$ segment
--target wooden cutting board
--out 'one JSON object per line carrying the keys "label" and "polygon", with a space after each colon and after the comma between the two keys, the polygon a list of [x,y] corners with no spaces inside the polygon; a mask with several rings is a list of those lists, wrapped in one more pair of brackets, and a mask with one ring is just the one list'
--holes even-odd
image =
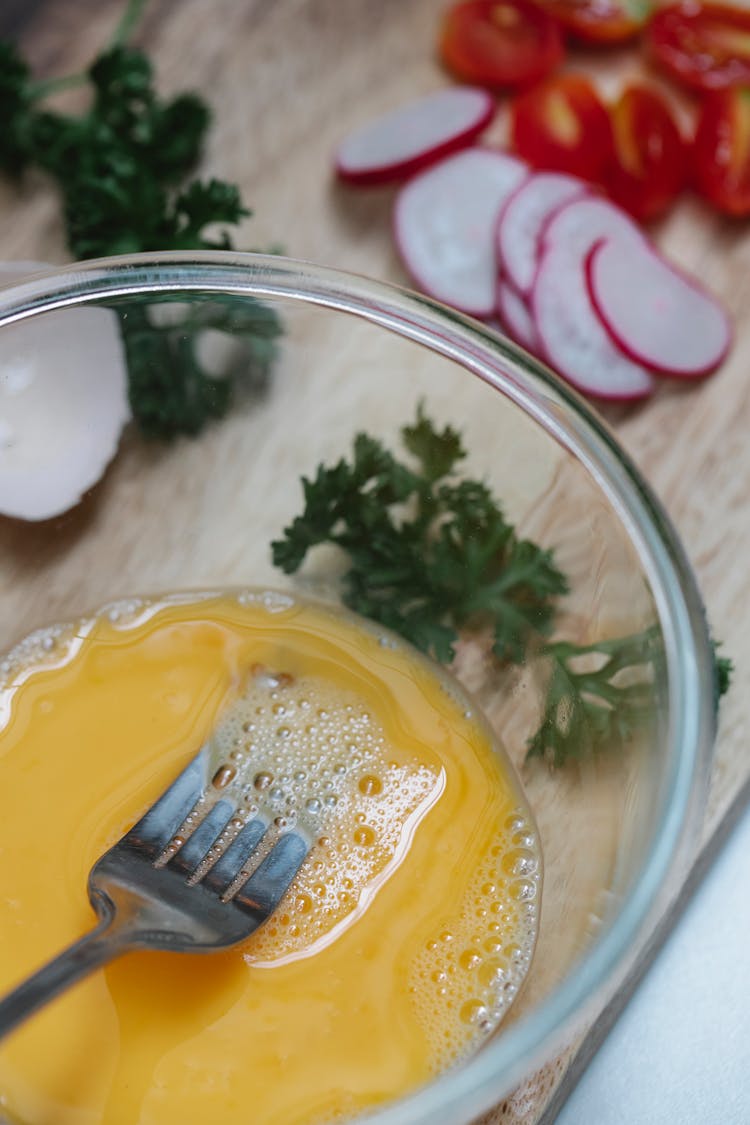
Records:
{"label": "wooden cutting board", "polygon": [[[345,132],[383,111],[447,82],[435,59],[434,42],[441,4],[431,0],[226,0],[150,0],[138,38],[154,59],[163,93],[193,87],[205,93],[216,115],[205,159],[205,171],[238,183],[255,212],[236,240],[241,247],[281,244],[290,254],[400,283],[407,281],[389,239],[390,190],[355,192],[334,184],[330,169],[330,151]],[[666,506],[684,542],[702,586],[712,627],[737,665],[734,687],[723,705],[702,842],[705,857],[743,800],[750,769],[747,711],[743,705],[750,664],[750,511],[750,323],[750,224],[730,224],[713,215],[696,200],[686,199],[655,234],[672,259],[699,275],[724,300],[735,318],[737,337],[730,358],[716,377],[694,387],[663,385],[655,399],[637,408],[611,410],[606,417]],[[0,9],[0,36],[17,38],[41,77],[68,73],[84,67],[111,33],[122,8],[119,0],[4,0]],[[30,178],[22,194],[0,185],[0,259],[68,260],[59,224],[57,202],[42,179]],[[608,1016],[483,1120],[528,1125],[552,1120],[566,1088],[584,1064],[606,1026]],[[569,67],[591,72],[608,95],[645,69],[639,52],[631,50],[570,58]]]}

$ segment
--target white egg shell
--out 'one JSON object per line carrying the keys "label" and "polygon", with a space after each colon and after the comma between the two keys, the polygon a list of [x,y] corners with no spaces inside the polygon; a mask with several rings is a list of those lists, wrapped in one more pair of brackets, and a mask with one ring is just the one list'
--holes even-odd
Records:
{"label": "white egg shell", "polygon": [[[129,418],[126,363],[116,315],[104,308],[72,308],[43,314],[0,329],[0,514],[30,521],[49,519],[69,509],[99,480],[117,450],[122,430]],[[16,282],[36,270],[47,268],[41,263],[6,263],[0,267],[0,281]]]}

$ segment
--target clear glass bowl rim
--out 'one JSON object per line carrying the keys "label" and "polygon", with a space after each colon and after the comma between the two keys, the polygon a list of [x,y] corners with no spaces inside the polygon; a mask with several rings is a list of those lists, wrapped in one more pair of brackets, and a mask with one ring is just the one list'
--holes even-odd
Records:
{"label": "clear glass bowl rim", "polygon": [[367,1119],[381,1125],[448,1125],[468,1121],[495,1105],[578,1025],[635,961],[689,838],[697,832],[705,800],[715,723],[713,655],[699,591],[679,540],[659,502],[607,428],[576,393],[524,351],[480,323],[406,289],[300,260],[230,251],[193,251],[121,256],[41,271],[0,291],[0,326],[56,309],[138,295],[174,293],[220,293],[284,299],[335,310],[362,318],[452,359],[514,401],[584,465],[614,507],[638,553],[650,582],[664,637],[671,701],[665,752],[668,758],[663,814],[644,866],[612,925],[604,929],[580,961],[540,1005],[463,1064]]}

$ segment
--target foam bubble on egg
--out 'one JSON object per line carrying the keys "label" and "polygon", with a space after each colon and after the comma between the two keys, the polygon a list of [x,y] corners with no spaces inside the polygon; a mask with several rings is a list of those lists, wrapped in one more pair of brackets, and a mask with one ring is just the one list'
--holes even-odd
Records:
{"label": "foam bubble on egg", "polygon": [[396,764],[383,728],[357,695],[313,675],[294,678],[283,672],[255,667],[241,696],[231,704],[211,739],[212,773],[230,761],[236,770],[231,790],[250,796],[255,807],[267,820],[283,815],[287,827],[301,829],[313,843],[312,854],[297,876],[291,896],[291,908],[272,918],[256,935],[248,958],[254,962],[277,961],[307,950],[354,914],[373,883],[396,859],[406,829],[429,807],[441,782],[439,772],[423,763]]}
{"label": "foam bubble on egg", "polygon": [[[219,714],[209,739],[209,778],[236,804],[237,827],[258,816],[274,831],[300,830],[312,843],[311,851],[279,908],[241,953],[251,967],[278,966],[313,955],[355,924],[409,850],[415,833],[439,800],[446,782],[444,761],[418,740],[408,752],[399,744],[400,726],[375,694],[368,703],[356,690],[357,679],[344,682],[301,660],[295,661],[282,641],[266,647],[263,659],[279,665],[240,663],[233,674],[234,697]],[[435,1074],[473,1050],[497,1028],[526,978],[537,934],[542,868],[538,834],[519,789],[504,805],[498,805],[483,828],[488,842],[461,875],[462,889],[444,910],[440,903],[421,924],[425,937],[409,953],[404,988],[429,1047]],[[17,686],[28,676],[71,661],[99,620],[118,633],[143,629],[165,609],[211,601],[213,592],[129,599],[107,605],[99,616],[34,633],[0,661],[0,730]],[[428,677],[447,706],[445,722],[482,743],[490,757],[501,748],[462,688],[441,670],[388,634],[381,650],[400,653]],[[244,611],[276,617],[294,612],[298,603],[288,595],[258,590],[235,593],[236,604]],[[343,626],[372,642],[375,627],[347,619]]]}
{"label": "foam bubble on egg", "polygon": [[[450,929],[439,930],[427,940],[412,969],[412,988],[420,1021],[433,1043],[436,1073],[449,1062],[463,1056],[497,1027],[515,998],[527,974],[536,941],[541,873],[540,856],[535,831],[520,809],[497,826],[496,843],[475,870],[465,890],[458,915],[451,918]],[[439,1014],[447,1005],[459,1013],[459,1021],[449,1025]],[[522,834],[527,846],[522,849],[516,846],[517,837]],[[463,1025],[468,1025],[472,1034],[467,1038]]]}
{"label": "foam bubble on egg", "polygon": [[[231,760],[237,772],[233,784],[253,794],[255,806],[267,819],[282,813],[288,826],[301,828],[314,842],[310,858],[298,875],[283,909],[256,933],[246,961],[261,966],[309,955],[355,920],[372,888],[396,860],[405,837],[435,800],[442,782],[438,770],[421,762],[398,763],[382,727],[356,694],[315,676],[294,676],[255,666],[240,697],[231,705],[212,738],[213,766]],[[412,966],[410,989],[419,1020],[432,1043],[436,1071],[471,1050],[497,1027],[516,996],[527,973],[536,940],[541,872],[540,852],[535,827],[520,807],[496,826],[496,841],[468,881],[460,908],[426,943]],[[457,706],[467,706],[455,687],[451,692]],[[444,1020],[447,1007],[460,1017],[452,1022]]]}

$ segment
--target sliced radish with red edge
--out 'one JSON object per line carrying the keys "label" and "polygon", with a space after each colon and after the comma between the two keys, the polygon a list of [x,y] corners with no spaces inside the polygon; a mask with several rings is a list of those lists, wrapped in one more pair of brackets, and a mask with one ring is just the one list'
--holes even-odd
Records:
{"label": "sliced radish with red edge", "polygon": [[453,152],[470,145],[488,124],[494,115],[495,105],[493,98],[484,90],[468,87],[450,87],[436,92],[396,109],[348,135],[340,145],[335,155],[335,166],[338,176],[348,182],[365,186],[386,183],[401,179]]}
{"label": "sliced radish with red edge", "polygon": [[605,239],[595,244],[587,257],[587,273],[589,292],[596,311],[616,345],[633,359],[662,374],[689,378],[707,375],[720,364],[729,349],[732,333],[729,317],[721,305],[693,279],[686,276],[664,260],[652,246],[630,242],[622,243]]}
{"label": "sliced radish with red edge", "polygon": [[528,174],[524,164],[512,156],[485,148],[472,148],[448,157],[412,178],[398,193],[394,214],[394,230],[397,247],[406,268],[416,283],[424,292],[462,311],[478,317],[489,317],[495,311],[497,266],[494,235],[499,214],[507,199]]}
{"label": "sliced radish with red edge", "polygon": [[502,271],[521,294],[528,295],[532,288],[537,266],[542,231],[549,217],[564,204],[575,198],[588,197],[590,193],[585,183],[577,178],[559,173],[539,173],[533,175],[514,192],[501,213],[497,234],[497,243]]}
{"label": "sliced radish with red edge", "polygon": [[550,215],[543,228],[541,240],[542,250],[552,246],[564,245],[571,254],[580,254],[583,258],[595,243],[603,238],[624,239],[645,243],[647,238],[631,217],[619,207],[605,199],[594,195],[573,200],[562,205]]}
{"label": "sliced radish with red edge", "polygon": [[535,323],[530,309],[525,299],[511,284],[501,279],[498,284],[497,299],[498,314],[503,326],[514,340],[528,351],[534,354],[539,354],[541,347]]}
{"label": "sliced radish with red edge", "polygon": [[562,241],[548,247],[543,254],[532,293],[532,310],[544,357],[567,381],[586,394],[613,401],[630,401],[647,397],[654,389],[654,380],[646,369],[626,356],[613,342],[596,313],[588,291],[585,264],[586,252],[582,254]]}

